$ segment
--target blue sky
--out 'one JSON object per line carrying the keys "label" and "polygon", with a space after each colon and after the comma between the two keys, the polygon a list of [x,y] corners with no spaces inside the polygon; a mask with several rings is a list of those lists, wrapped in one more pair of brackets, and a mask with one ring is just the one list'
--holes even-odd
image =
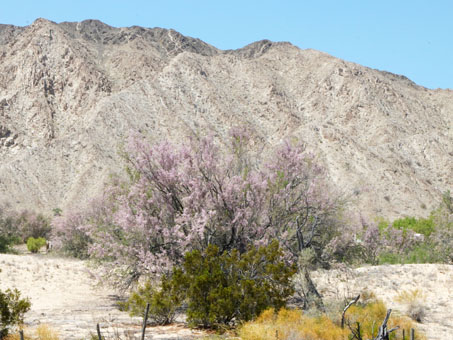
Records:
{"label": "blue sky", "polygon": [[157,27],[172,28],[186,35],[199,38],[219,48],[226,49],[238,48],[257,40],[268,39],[275,41],[288,41],[302,48],[311,48],[323,51],[340,58],[367,66],[407,76],[418,84],[430,88],[453,88],[453,1],[443,0],[420,1],[416,0],[346,0],[326,1],[282,0],[278,1],[232,0],[127,0],[61,0],[57,1],[45,0],[1,0],[0,23],[25,26],[40,16],[57,22],[66,21],[80,21],[86,19],[97,19],[116,27],[137,25],[147,27]]}

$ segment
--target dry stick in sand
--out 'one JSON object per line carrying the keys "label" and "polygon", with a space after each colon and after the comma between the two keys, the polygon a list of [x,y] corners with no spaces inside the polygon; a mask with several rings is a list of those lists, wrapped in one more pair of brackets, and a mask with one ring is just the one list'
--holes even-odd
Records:
{"label": "dry stick in sand", "polygon": [[341,326],[342,330],[344,328],[345,316],[346,311],[354,304],[359,300],[360,296],[360,293],[358,296],[348,303],[348,304],[344,309],[342,315],[341,322]]}
{"label": "dry stick in sand", "polygon": [[146,325],[149,311],[150,305],[148,302],[146,308],[143,322],[142,335],[141,339],[144,340],[145,336]]}
{"label": "dry stick in sand", "polygon": [[100,329],[99,323],[98,322],[97,327],[98,340],[102,340]]}
{"label": "dry stick in sand", "polygon": [[398,326],[393,328],[389,330],[387,330],[387,323],[389,319],[392,309],[388,309],[387,312],[386,316],[382,324],[379,328],[379,331],[377,337],[372,340],[388,340],[389,338],[389,334],[393,331],[397,330],[400,327]]}
{"label": "dry stick in sand", "polygon": [[20,339],[20,340],[24,340],[24,335],[23,330],[21,330],[19,331]]}

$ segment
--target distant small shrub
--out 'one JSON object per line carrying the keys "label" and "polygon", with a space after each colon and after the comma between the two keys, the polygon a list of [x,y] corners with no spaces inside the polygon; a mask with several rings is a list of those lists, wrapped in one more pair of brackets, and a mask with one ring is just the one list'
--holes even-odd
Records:
{"label": "distant small shrub", "polygon": [[51,228],[49,220],[44,215],[26,211],[19,213],[0,207],[0,253],[9,252],[13,251],[11,245],[23,243],[30,237],[39,238],[39,237],[46,238],[50,235]]}
{"label": "distant small shrub", "polygon": [[41,248],[46,245],[46,241],[45,239],[40,237],[36,239],[34,237],[30,237],[27,241],[27,248],[30,252],[34,253],[38,253],[40,249]]}
{"label": "distant small shrub", "polygon": [[0,253],[7,253],[11,251],[10,245],[14,244],[14,238],[9,237],[8,235],[4,235],[0,234]]}
{"label": "distant small shrub", "polygon": [[0,290],[0,340],[8,334],[12,327],[17,326],[23,324],[23,319],[24,315],[30,308],[31,304],[28,298],[22,299],[20,297],[21,293],[17,289],[11,290],[9,289],[4,292]]}
{"label": "distant small shrub", "polygon": [[418,322],[422,322],[425,316],[426,312],[425,308],[424,303],[426,296],[420,289],[416,289],[412,290],[406,290],[401,292],[395,297],[395,301],[405,305],[406,311],[405,309],[406,314],[414,320]]}
{"label": "distant small shrub", "polygon": [[381,253],[378,257],[378,264],[399,264],[403,262],[403,256],[399,254],[392,252],[383,252],[385,253]]}
{"label": "distant small shrub", "polygon": [[444,261],[443,257],[444,255],[439,252],[436,248],[435,244],[429,241],[420,244],[414,247],[406,256],[404,263],[410,264],[415,263],[439,263]]}
{"label": "distant small shrub", "polygon": [[52,211],[55,217],[57,216],[61,216],[63,211],[62,210],[62,209],[57,207],[57,208],[52,209]]}
{"label": "distant small shrub", "polygon": [[433,218],[420,218],[418,219],[414,217],[406,217],[395,220],[392,224],[394,228],[402,230],[411,230],[415,232],[423,235],[428,236],[435,230],[435,226]]}
{"label": "distant small shrub", "polygon": [[386,263],[389,264],[403,263],[408,262],[407,255],[421,245],[423,245],[424,239],[416,237],[415,232],[410,229],[400,229],[396,228],[386,220],[380,220],[377,224],[373,223],[363,223],[363,231],[361,236],[360,234],[360,244],[362,248],[362,259],[366,262],[373,264],[373,265]]}
{"label": "distant small shrub", "polygon": [[[351,264],[363,262],[366,256],[365,252],[372,249],[370,248],[365,249],[364,245],[359,243],[354,238],[354,233],[345,228],[343,233],[335,237],[327,244],[323,250],[322,257],[324,264],[335,263],[346,263]],[[309,268],[313,268],[313,265],[306,267]],[[300,260],[298,264],[302,264]]]}
{"label": "distant small shrub", "polygon": [[31,237],[38,238],[44,238],[49,239],[51,231],[51,226],[49,218],[41,214],[25,210],[17,215],[15,223],[16,223],[23,243]]}
{"label": "distant small shrub", "polygon": [[9,214],[5,213],[0,206],[0,253],[4,253],[11,252],[12,250],[11,246],[15,244],[20,242],[19,233],[15,222],[15,218]]}

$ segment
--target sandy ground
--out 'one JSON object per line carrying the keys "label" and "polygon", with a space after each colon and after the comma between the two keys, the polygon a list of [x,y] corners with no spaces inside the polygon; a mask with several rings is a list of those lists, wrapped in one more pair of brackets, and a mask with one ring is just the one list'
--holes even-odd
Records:
{"label": "sandy ground", "polygon": [[[22,292],[22,296],[29,297],[32,303],[31,310],[25,315],[25,323],[31,330],[39,324],[46,324],[58,331],[61,339],[90,339],[90,334],[96,334],[96,323],[100,324],[102,334],[108,339],[140,339],[141,331],[141,320],[137,318],[131,318],[127,313],[119,311],[115,305],[118,298],[114,291],[110,289],[96,286],[96,280],[90,273],[83,261],[42,254],[32,254],[20,255],[0,254],[0,289],[17,288]],[[200,332],[190,330],[182,324],[177,324],[172,326],[160,327],[148,327],[146,333],[146,339],[192,339],[201,336]]]}
{"label": "sandy ground", "polygon": [[[17,288],[32,301],[32,306],[25,319],[26,325],[32,328],[40,324],[47,324],[58,331],[61,339],[90,339],[90,333],[95,333],[97,322],[107,339],[139,339],[141,320],[118,310],[115,305],[117,298],[114,291],[107,288],[97,287],[95,278],[91,275],[84,262],[79,260],[56,257],[50,254],[20,255],[0,254],[0,289]],[[377,297],[383,299],[388,308],[394,309],[396,313],[404,313],[406,305],[396,302],[395,298],[401,291],[418,289],[425,295],[422,303],[426,312],[425,320],[419,325],[430,340],[444,340],[453,338],[453,266],[425,264],[427,265],[401,265],[370,267],[342,270],[319,271],[312,274],[320,292],[326,299],[351,297],[366,290],[374,292]],[[188,329],[181,323],[166,327],[148,327],[146,339],[192,339],[202,336],[202,333]]]}
{"label": "sandy ground", "polygon": [[429,340],[440,340],[453,339],[453,266],[440,264],[414,264],[410,265],[391,265],[363,267],[355,269],[320,271],[313,273],[312,277],[318,289],[325,299],[332,298],[342,299],[346,297],[350,298],[366,291],[373,293],[386,304],[387,308],[392,308],[393,313],[407,314],[407,304],[398,302],[395,299],[401,292],[419,290],[420,296],[419,303],[424,308],[425,316],[418,326],[425,334]]}

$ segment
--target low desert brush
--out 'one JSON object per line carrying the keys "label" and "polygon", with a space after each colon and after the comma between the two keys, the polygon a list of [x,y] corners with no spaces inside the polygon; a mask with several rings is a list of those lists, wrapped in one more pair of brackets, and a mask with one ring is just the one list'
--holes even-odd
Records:
{"label": "low desert brush", "polygon": [[248,322],[243,325],[239,330],[239,336],[244,340],[285,340],[302,339],[325,340],[339,340],[348,338],[349,332],[340,328],[324,315],[317,317],[313,317],[305,316],[301,310],[295,310],[281,309],[278,313],[273,309],[268,309],[259,316],[256,321]]}
{"label": "low desert brush", "polygon": [[29,311],[31,304],[28,298],[21,298],[21,292],[16,289],[12,290],[8,289],[4,292],[0,290],[0,339],[1,339],[8,335],[11,331],[16,329],[22,326],[24,322],[24,314]]}
{"label": "low desert brush", "polygon": [[46,245],[46,241],[44,238],[40,237],[39,238],[29,237],[27,241],[27,249],[32,253],[38,253],[40,249],[41,248]]}
{"label": "low desert brush", "polygon": [[411,290],[406,290],[399,293],[394,299],[395,301],[404,305],[405,307],[405,311],[408,316],[414,320],[418,322],[422,322],[424,318],[426,313],[425,311],[425,307],[424,303],[426,299],[426,295],[419,289],[415,289]]}
{"label": "low desert brush", "polygon": [[[364,305],[359,304],[351,306],[346,313],[346,324],[352,328],[359,323],[362,331],[362,339],[371,339],[376,336],[379,328],[387,313],[387,309],[382,301],[377,300]],[[408,330],[412,328],[416,329],[416,326],[412,320],[406,317],[392,314],[388,322],[388,330],[398,326],[401,330],[403,329]],[[393,332],[390,335],[390,339],[397,339],[397,333]],[[424,339],[423,335],[419,334],[418,339]]]}
{"label": "low desert brush", "polygon": [[[375,300],[366,304],[359,304],[351,306],[346,313],[346,324],[343,330],[338,322],[334,322],[324,314],[313,316],[308,315],[299,310],[292,310],[282,309],[278,312],[272,309],[269,309],[262,313],[255,321],[247,322],[240,327],[238,333],[242,340],[294,340],[299,339],[322,340],[346,340],[350,339],[352,330],[356,331],[357,324],[360,323],[360,331],[362,339],[372,339],[377,335],[378,329],[382,323],[386,315],[387,309],[383,303]],[[397,326],[401,329],[409,330],[416,327],[413,321],[408,318],[395,315],[391,315],[388,324],[389,329]],[[394,332],[390,334],[390,339],[397,339],[397,334]],[[417,340],[425,339],[421,333],[418,333]]]}
{"label": "low desert brush", "polygon": [[411,290],[406,290],[399,293],[394,299],[397,302],[404,304],[425,301],[426,297],[426,295],[419,289],[415,289]]}
{"label": "low desert brush", "polygon": [[[58,340],[60,339],[58,333],[47,325],[45,324],[41,324],[33,331],[29,329],[25,329],[24,332],[24,340]],[[5,336],[4,340],[20,340],[20,336],[19,333],[15,333],[13,334],[9,334],[6,338]]]}

